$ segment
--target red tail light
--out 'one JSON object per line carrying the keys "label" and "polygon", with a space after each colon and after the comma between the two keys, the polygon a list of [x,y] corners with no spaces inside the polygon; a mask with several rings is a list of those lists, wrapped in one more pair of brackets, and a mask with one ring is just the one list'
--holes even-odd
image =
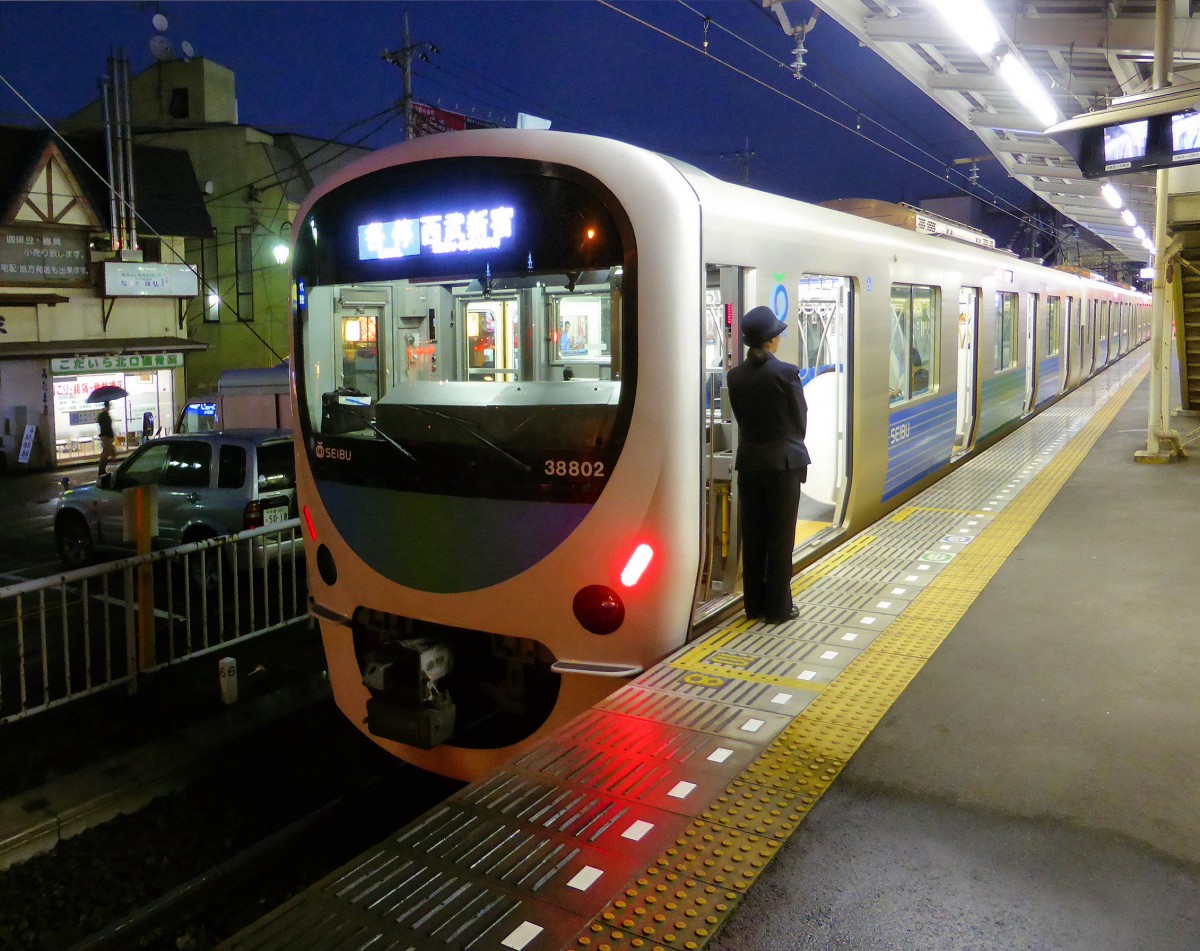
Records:
{"label": "red tail light", "polygon": [[313,541],[317,541],[317,533],[315,529],[315,525],[308,506],[306,505],[302,507],[304,519],[308,529],[310,536]]}
{"label": "red tail light", "polygon": [[243,516],[243,529],[261,528],[264,524],[263,506],[261,500],[253,500],[246,505]]}
{"label": "red tail light", "polygon": [[622,584],[626,587],[632,587],[639,581],[653,558],[654,554],[653,550],[648,544],[642,543],[637,546],[622,572],[620,578]]}

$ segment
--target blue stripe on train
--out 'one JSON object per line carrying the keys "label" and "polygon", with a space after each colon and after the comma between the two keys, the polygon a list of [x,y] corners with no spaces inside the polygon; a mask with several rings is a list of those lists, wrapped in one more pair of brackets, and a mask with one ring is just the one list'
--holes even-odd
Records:
{"label": "blue stripe on train", "polygon": [[1025,373],[1019,368],[1014,368],[984,380],[981,390],[981,402],[979,423],[977,429],[977,439],[986,438],[1003,426],[1020,416],[1024,406],[1025,388]]}
{"label": "blue stripe on train", "polygon": [[955,435],[957,395],[952,392],[935,399],[902,409],[890,415],[888,430],[888,467],[882,499],[886,501],[949,462],[953,448]]}

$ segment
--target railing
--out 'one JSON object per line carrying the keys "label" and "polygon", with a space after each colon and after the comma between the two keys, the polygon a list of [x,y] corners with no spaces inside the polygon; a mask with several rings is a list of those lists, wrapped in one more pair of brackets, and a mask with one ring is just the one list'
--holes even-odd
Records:
{"label": "railing", "polygon": [[308,610],[299,520],[188,544],[143,556],[127,558],[0,588],[0,725],[121,685],[135,693],[138,677],[306,619]]}

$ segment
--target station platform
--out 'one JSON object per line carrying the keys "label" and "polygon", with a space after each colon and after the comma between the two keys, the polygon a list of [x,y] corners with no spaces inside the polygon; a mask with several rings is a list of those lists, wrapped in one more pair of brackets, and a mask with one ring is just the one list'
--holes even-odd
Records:
{"label": "station platform", "polygon": [[1133,458],[1145,444],[1149,356],[1143,347],[800,574],[792,585],[801,618],[771,627],[740,618],[688,645],[513,764],[453,797],[223,945],[227,948],[718,949],[722,951],[1037,949],[1194,951],[1200,943],[1200,647],[1186,592],[1200,537],[1200,461],[1150,466]]}

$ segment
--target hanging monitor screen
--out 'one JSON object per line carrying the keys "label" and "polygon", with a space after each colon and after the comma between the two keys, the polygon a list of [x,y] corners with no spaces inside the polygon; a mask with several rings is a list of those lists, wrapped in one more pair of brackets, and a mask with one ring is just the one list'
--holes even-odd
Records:
{"label": "hanging monitor screen", "polygon": [[1177,162],[1184,160],[1200,160],[1200,113],[1190,111],[1171,115],[1171,136],[1173,160]]}
{"label": "hanging monitor screen", "polygon": [[1105,169],[1129,168],[1136,162],[1140,162],[1146,158],[1147,152],[1148,119],[1104,127],[1103,147]]}

